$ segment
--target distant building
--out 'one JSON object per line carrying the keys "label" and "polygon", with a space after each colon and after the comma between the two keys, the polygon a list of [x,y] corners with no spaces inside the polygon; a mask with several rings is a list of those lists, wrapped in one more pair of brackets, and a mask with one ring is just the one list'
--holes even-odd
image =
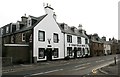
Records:
{"label": "distant building", "polygon": [[119,48],[119,45],[118,40],[113,37],[112,39],[110,38],[109,37],[109,42],[111,42],[111,50],[112,54],[116,54]]}
{"label": "distant building", "polygon": [[104,46],[104,55],[108,55],[112,54],[111,47],[111,43],[112,45],[111,41],[106,41],[106,37],[104,35],[101,40],[103,42]]}
{"label": "distant building", "polygon": [[90,40],[90,48],[91,56],[99,56],[104,55],[104,51],[103,53],[104,49],[104,43],[101,41],[99,36],[97,35],[99,34],[94,34],[92,35],[88,35]]}
{"label": "distant building", "polygon": [[118,40],[117,50],[116,54],[120,54],[120,40]]}

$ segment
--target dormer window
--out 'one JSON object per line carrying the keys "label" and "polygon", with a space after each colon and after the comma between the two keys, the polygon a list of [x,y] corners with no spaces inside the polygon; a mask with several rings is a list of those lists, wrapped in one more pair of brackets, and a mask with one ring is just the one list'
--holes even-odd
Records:
{"label": "dormer window", "polygon": [[30,27],[31,25],[31,19],[30,17],[27,21],[27,26]]}
{"label": "dormer window", "polygon": [[9,27],[7,25],[6,29],[6,33],[10,32],[9,31]]}
{"label": "dormer window", "polygon": [[28,25],[32,24],[31,23],[31,20],[28,20]]}
{"label": "dormer window", "polygon": [[16,24],[16,30],[19,30],[20,28],[19,20]]}

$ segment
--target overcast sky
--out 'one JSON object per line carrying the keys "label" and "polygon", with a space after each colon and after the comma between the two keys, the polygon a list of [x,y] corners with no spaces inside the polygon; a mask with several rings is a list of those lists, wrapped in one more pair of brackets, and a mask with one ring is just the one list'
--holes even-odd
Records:
{"label": "overcast sky", "polygon": [[27,17],[29,15],[35,16],[37,17],[45,14],[43,6],[43,3],[47,3],[51,4],[51,7],[54,8],[54,12],[55,12],[57,16],[57,20],[59,23],[64,22],[68,24],[70,26],[74,26],[78,27],[79,24],[83,24],[83,29],[85,29],[89,35],[90,34],[98,33],[98,34],[100,37],[105,36],[107,37],[107,41],[109,37],[114,37],[118,39],[118,1],[120,0],[1,0],[0,3],[0,27],[1,27],[9,23],[14,22],[14,24],[17,20],[21,20],[21,16],[22,16],[26,13]]}

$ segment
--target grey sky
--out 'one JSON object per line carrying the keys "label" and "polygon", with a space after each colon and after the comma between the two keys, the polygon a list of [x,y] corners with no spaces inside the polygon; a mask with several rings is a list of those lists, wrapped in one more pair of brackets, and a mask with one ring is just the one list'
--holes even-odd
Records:
{"label": "grey sky", "polygon": [[100,37],[105,36],[106,36],[108,40],[109,37],[113,38],[112,37],[118,38],[118,1],[120,0],[1,0],[0,3],[0,27],[1,27],[11,22],[15,22],[18,20],[20,20],[21,16],[23,16],[26,12],[27,16],[29,15],[35,16],[37,17],[42,15],[45,14],[43,6],[43,3],[47,3],[51,4],[51,7],[53,7],[55,12],[57,16],[57,21],[60,22],[64,22],[68,24],[70,26],[76,26],[76,27],[80,24],[82,24],[84,29],[86,30],[88,34],[98,33]]}

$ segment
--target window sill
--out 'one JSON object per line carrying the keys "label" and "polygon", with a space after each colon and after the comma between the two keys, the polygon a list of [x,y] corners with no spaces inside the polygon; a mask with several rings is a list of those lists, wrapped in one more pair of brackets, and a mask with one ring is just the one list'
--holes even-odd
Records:
{"label": "window sill", "polygon": [[46,57],[40,57],[37,59],[44,59]]}

